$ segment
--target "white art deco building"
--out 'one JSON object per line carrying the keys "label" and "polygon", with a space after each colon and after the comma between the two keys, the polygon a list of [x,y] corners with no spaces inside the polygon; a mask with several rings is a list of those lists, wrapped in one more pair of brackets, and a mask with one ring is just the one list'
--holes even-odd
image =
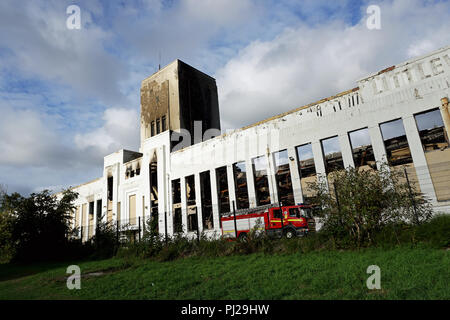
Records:
{"label": "white art deco building", "polygon": [[388,161],[392,167],[405,167],[411,182],[425,195],[431,199],[436,212],[450,212],[450,150],[449,146],[450,116],[448,102],[450,91],[450,46],[375,73],[357,81],[355,88],[234,131],[220,134],[220,120],[216,84],[214,79],[179,60],[175,61],[143,81],[141,88],[141,141],[139,151],[120,150],[104,157],[103,177],[73,188],[79,194],[74,215],[75,226],[83,227],[82,238],[87,239],[95,233],[95,226],[99,219],[138,227],[152,215],[158,218],[159,233],[170,235],[181,231],[193,235],[203,231],[207,234],[220,233],[220,214],[231,211],[234,204],[238,210],[279,202],[294,204],[308,202],[311,195],[307,182],[340,168],[369,166],[376,168],[380,162]]}

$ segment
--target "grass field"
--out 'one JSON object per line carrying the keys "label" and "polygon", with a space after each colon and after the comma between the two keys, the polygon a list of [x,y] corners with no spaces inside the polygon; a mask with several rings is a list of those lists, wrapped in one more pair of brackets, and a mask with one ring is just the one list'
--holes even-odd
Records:
{"label": "grass field", "polygon": [[[112,259],[79,263],[82,274],[81,290],[68,290],[66,286],[66,269],[69,264],[46,264],[26,266],[0,265],[0,299],[450,299],[450,251],[425,247],[413,248],[403,246],[391,249],[370,248],[358,251],[323,251],[300,254],[271,255],[257,254],[211,258],[193,257],[166,262],[143,260]],[[367,290],[366,281],[369,276],[366,272],[368,265],[378,265],[381,269],[381,290]],[[100,275],[86,275],[93,272],[100,272]]]}

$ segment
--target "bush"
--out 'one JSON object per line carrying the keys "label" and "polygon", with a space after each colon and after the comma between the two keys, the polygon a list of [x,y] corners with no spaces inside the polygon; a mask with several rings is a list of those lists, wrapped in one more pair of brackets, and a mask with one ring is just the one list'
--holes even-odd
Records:
{"label": "bush", "polygon": [[310,187],[316,192],[315,202],[319,209],[317,213],[324,223],[322,232],[326,233],[335,240],[337,245],[344,247],[362,246],[373,243],[375,235],[388,225],[399,225],[403,223],[408,223],[419,225],[429,220],[432,215],[432,207],[428,200],[415,190],[414,185],[408,185],[404,180],[401,172],[389,169],[386,165],[382,165],[380,171],[370,170],[360,170],[353,168],[333,172],[329,176],[329,182],[326,177],[321,177],[318,182],[310,183]]}

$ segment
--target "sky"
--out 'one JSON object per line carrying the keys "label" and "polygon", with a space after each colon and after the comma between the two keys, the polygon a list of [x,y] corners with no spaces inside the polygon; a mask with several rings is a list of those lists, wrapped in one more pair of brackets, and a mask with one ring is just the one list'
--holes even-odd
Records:
{"label": "sky", "polygon": [[[158,69],[178,58],[214,77],[217,81],[222,130],[238,128],[355,87],[358,79],[413,57],[450,45],[450,1],[400,0],[369,1],[275,0],[148,0],[124,1],[2,0],[0,7],[0,184],[10,192],[28,193],[48,189],[55,191],[80,184],[102,176],[104,156],[120,149],[139,150],[140,82]],[[371,30],[366,26],[368,5],[379,5],[381,15],[381,30]],[[68,29],[66,8],[74,4],[80,7],[81,29]]]}

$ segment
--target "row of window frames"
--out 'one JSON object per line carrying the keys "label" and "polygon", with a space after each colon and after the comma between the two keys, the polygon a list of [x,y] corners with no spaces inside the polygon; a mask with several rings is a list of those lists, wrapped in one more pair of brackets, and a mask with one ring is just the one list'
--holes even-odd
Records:
{"label": "row of window frames", "polygon": [[[352,150],[352,154],[355,161],[355,151],[358,148],[371,148],[372,150],[372,145],[367,127],[355,130],[348,133]],[[321,140],[321,145],[322,151],[327,169],[328,169],[327,160],[331,154],[335,153],[337,154],[341,154],[341,148],[338,140],[338,136],[332,136],[334,137],[326,138]],[[312,152],[312,148],[311,143],[307,143],[296,147],[297,154],[300,173],[301,176],[302,167],[301,164],[309,161],[314,165],[314,158]],[[434,109],[421,113],[414,115],[417,116],[424,116],[429,115],[436,118],[437,116],[437,122],[442,128],[443,126],[442,118],[440,116],[439,109]],[[352,140],[352,134],[356,134],[360,132],[365,133],[367,143],[363,144],[355,145]],[[328,152],[324,146],[324,142],[331,141],[332,139],[336,139],[336,142],[339,147],[334,151]],[[309,149],[306,153],[310,153],[312,157],[302,159],[300,149],[305,148]],[[402,119],[396,119],[380,124],[380,128],[383,136],[383,125],[388,125],[397,122]],[[243,166],[245,166],[245,161],[241,161],[234,164],[233,163],[233,167],[240,166],[244,167],[246,172],[249,171]],[[398,130],[402,133],[397,136],[404,136],[405,132],[403,126]],[[421,128],[421,124],[417,118],[416,119],[419,131]],[[286,152],[286,150],[282,150],[274,153],[274,155],[279,154]],[[254,160],[261,158],[262,156],[252,159],[252,163],[254,163]],[[237,179],[236,175],[236,171],[234,168],[234,178]],[[388,139],[384,138],[382,139],[385,141]],[[283,164],[276,166],[279,167],[283,165]],[[375,159],[373,156],[373,162]],[[343,168],[343,162],[341,166]],[[342,154],[340,157],[342,158]]]}
{"label": "row of window frames", "polygon": [[166,117],[167,116],[163,116],[163,117],[157,119],[151,122],[151,136],[153,136],[167,130]]}

